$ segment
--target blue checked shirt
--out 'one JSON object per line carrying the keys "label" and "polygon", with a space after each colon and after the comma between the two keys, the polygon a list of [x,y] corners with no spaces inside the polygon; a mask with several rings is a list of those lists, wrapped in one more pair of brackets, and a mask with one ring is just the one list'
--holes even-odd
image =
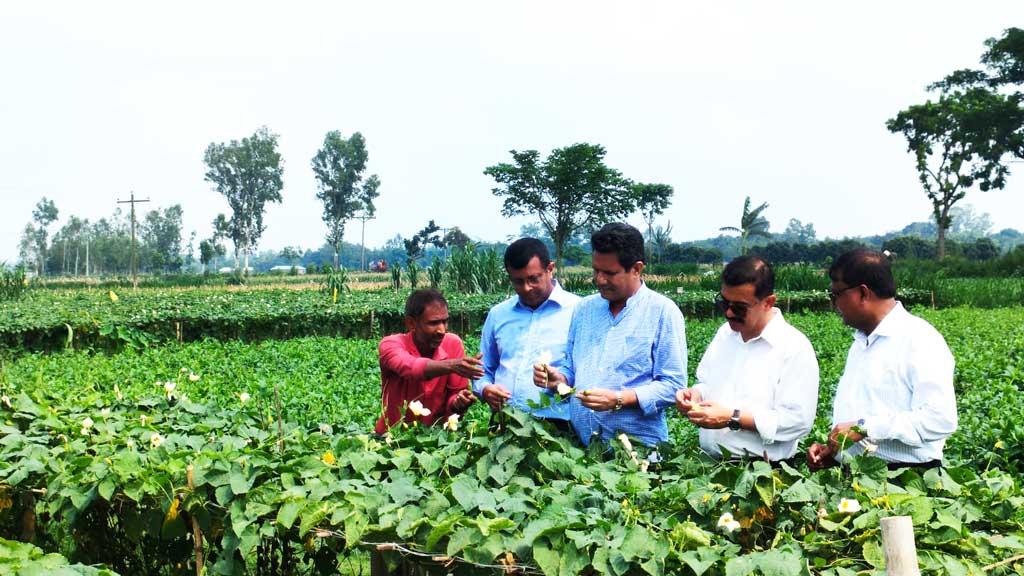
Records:
{"label": "blue checked shirt", "polygon": [[540,417],[569,420],[568,403],[554,403],[549,408],[533,410],[527,402],[539,403],[545,391],[533,384],[533,366],[544,351],[550,351],[552,360],[549,365],[557,369],[563,364],[569,328],[574,308],[581,298],[561,288],[557,281],[548,299],[535,309],[524,306],[516,295],[493,307],[488,314],[482,330],[480,350],[485,375],[473,383],[473,391],[481,397],[485,386],[495,384],[505,387],[512,395],[507,404]]}
{"label": "blue checked shirt", "polygon": [[625,407],[618,411],[596,412],[585,407],[574,396],[570,402],[570,419],[580,439],[587,445],[595,435],[607,442],[622,431],[649,446],[669,440],[664,409],[674,405],[676,392],[687,387],[687,356],[684,319],[677,305],[666,297],[651,290],[644,284],[636,294],[629,298],[617,317],[612,317],[608,302],[599,295],[587,296],[577,305],[569,332],[566,359],[561,371],[577,391],[600,388],[615,390],[634,389],[638,399],[638,406]]}

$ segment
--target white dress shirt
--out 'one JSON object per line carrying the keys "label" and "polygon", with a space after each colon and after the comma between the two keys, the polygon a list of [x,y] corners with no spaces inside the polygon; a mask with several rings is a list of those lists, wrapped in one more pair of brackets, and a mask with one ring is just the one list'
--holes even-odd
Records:
{"label": "white dress shirt", "polygon": [[696,376],[698,384],[693,388],[700,391],[703,400],[713,401],[725,407],[751,413],[757,430],[699,429],[700,448],[714,457],[722,457],[721,446],[734,456],[761,458],[765,454],[773,461],[789,458],[795,454],[798,441],[810,431],[814,421],[818,396],[819,374],[815,353],[808,339],[799,331],[786,322],[780,310],[775,307],[772,317],[759,336],[746,341],[726,323],[721,326],[707,349],[697,369]]}
{"label": "white dress shirt", "polygon": [[[946,438],[957,429],[957,415],[953,381],[954,373],[954,359],[942,335],[926,321],[910,314],[898,302],[869,336],[858,330],[849,351],[844,372],[837,386],[833,410],[833,425],[863,419],[869,440],[877,446],[876,456],[890,462],[919,463],[941,459]],[[862,452],[861,445],[856,445],[840,457]]]}

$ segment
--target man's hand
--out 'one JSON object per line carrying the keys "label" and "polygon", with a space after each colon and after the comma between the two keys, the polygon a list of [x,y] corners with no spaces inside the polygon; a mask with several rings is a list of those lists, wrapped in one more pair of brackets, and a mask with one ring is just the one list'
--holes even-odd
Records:
{"label": "man's hand", "polygon": [[623,398],[623,406],[633,404],[635,399],[635,392],[631,390],[626,390],[616,391],[605,389],[590,389],[575,393],[575,397],[580,400],[582,405],[595,411],[606,411],[613,410],[617,404],[617,394],[621,391]]}
{"label": "man's hand", "polygon": [[469,389],[462,389],[452,400],[452,407],[457,411],[462,412],[466,410],[472,403],[476,401],[476,397]]}
{"label": "man's hand", "polygon": [[829,435],[828,440],[828,444],[833,453],[837,453],[842,451],[863,439],[863,435],[851,429],[856,426],[856,422],[846,422],[835,425]]}
{"label": "man's hand", "polygon": [[688,411],[687,416],[691,423],[701,428],[710,429],[720,429],[727,426],[732,417],[733,409],[728,408],[714,402],[704,401],[705,402],[694,403]]}
{"label": "man's hand", "polygon": [[827,445],[815,443],[809,447],[807,454],[807,461],[809,468],[813,471],[829,467],[836,464],[833,450]]}
{"label": "man's hand", "polygon": [[482,391],[482,399],[495,411],[501,410],[505,402],[511,398],[511,392],[502,386],[496,384],[492,384],[484,387]]}
{"label": "man's hand", "polygon": [[567,383],[567,379],[558,371],[546,364],[535,364],[533,372],[533,381],[536,386],[547,389],[553,389],[560,383]]}
{"label": "man's hand", "polygon": [[686,415],[691,409],[703,400],[699,391],[688,387],[688,389],[680,390],[675,394],[677,408],[682,414]]}
{"label": "man's hand", "polygon": [[484,375],[484,371],[481,362],[482,352],[474,356],[469,356],[447,360],[449,372],[454,373],[472,380],[480,379]]}

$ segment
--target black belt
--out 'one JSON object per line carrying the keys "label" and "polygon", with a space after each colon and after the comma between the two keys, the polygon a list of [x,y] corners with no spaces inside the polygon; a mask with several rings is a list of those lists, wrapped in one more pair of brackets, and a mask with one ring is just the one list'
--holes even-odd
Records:
{"label": "black belt", "polygon": [[890,471],[906,469],[928,469],[939,468],[942,464],[941,460],[933,460],[919,463],[907,462],[891,462],[887,463],[887,466]]}

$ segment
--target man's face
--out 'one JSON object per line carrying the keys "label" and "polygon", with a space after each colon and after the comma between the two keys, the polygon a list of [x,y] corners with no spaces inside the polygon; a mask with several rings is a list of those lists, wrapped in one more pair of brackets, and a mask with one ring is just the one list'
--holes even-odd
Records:
{"label": "man's face", "polygon": [[770,319],[770,315],[777,297],[773,294],[761,299],[757,299],[755,286],[752,282],[738,286],[721,285],[719,302],[721,302],[720,307],[724,307],[723,312],[731,329],[742,334],[746,337],[752,337],[758,335]]}
{"label": "man's face", "polygon": [[426,306],[422,315],[417,318],[406,317],[406,326],[413,334],[413,341],[421,351],[436,351],[443,339],[446,332],[449,315],[447,306],[439,302],[432,302]]}
{"label": "man's face", "polygon": [[830,283],[830,299],[833,307],[846,325],[859,330],[862,324],[862,312],[863,295],[860,286],[850,286],[841,279],[832,279]]}
{"label": "man's face", "polygon": [[627,271],[619,261],[616,253],[603,253],[594,251],[592,255],[592,265],[594,282],[602,297],[610,302],[620,302],[629,298],[640,285],[640,275],[644,266],[643,262],[636,262]]}
{"label": "man's face", "polygon": [[554,269],[554,262],[549,262],[547,267],[542,266],[539,257],[533,256],[524,268],[518,269],[506,269],[511,284],[522,304],[531,308],[536,308],[545,302],[553,290],[552,277]]}

